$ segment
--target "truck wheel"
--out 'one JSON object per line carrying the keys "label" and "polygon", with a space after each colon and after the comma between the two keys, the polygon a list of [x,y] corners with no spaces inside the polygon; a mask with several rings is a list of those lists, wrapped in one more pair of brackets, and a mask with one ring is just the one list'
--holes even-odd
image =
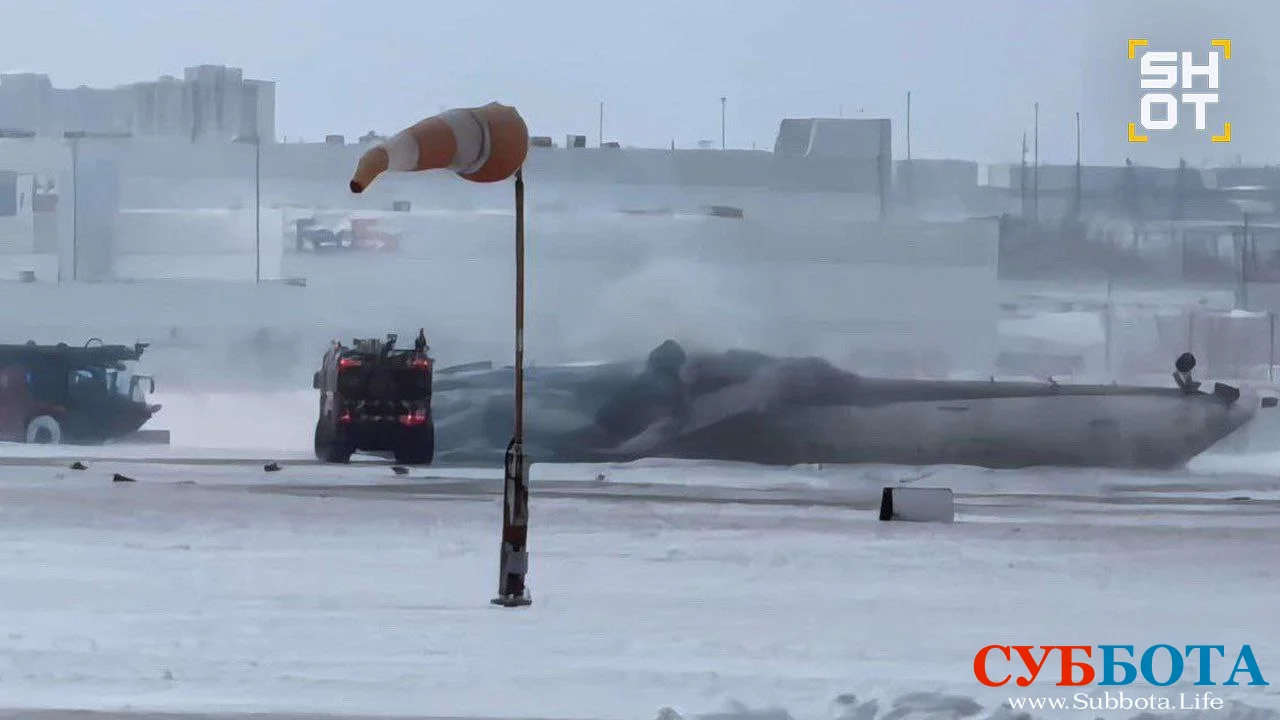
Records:
{"label": "truck wheel", "polygon": [[62,444],[62,428],[57,419],[47,415],[42,415],[31,419],[27,424],[26,433],[26,442],[33,444]]}
{"label": "truck wheel", "polygon": [[342,464],[349,463],[354,450],[348,444],[341,440],[333,430],[328,428],[325,422],[321,419],[316,426],[314,441],[314,450],[316,458],[322,462]]}
{"label": "truck wheel", "polygon": [[331,446],[328,454],[324,461],[328,463],[339,464],[345,464],[349,463],[354,451],[350,446],[335,443]]}
{"label": "truck wheel", "polygon": [[435,437],[433,424],[428,424],[410,434],[394,451],[395,461],[400,464],[411,465],[424,465],[431,464],[434,459],[434,443]]}

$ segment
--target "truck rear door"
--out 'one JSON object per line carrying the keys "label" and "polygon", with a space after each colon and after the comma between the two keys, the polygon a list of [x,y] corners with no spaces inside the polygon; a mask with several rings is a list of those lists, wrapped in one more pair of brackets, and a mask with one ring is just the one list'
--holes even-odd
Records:
{"label": "truck rear door", "polygon": [[18,366],[0,366],[0,440],[15,441],[25,437],[25,423],[27,415],[31,409],[31,402],[25,379],[25,368]]}

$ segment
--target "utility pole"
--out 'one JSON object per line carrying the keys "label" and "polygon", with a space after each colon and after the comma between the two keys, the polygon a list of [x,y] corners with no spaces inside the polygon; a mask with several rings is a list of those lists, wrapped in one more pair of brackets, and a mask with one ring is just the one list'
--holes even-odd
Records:
{"label": "utility pole", "polygon": [[723,96],[720,98],[721,108],[721,144],[722,150],[726,150],[726,106],[727,98]]}
{"label": "utility pole", "polygon": [[911,99],[912,93],[908,90],[906,100],[906,152],[908,161],[912,159],[911,129]]}
{"label": "utility pole", "polygon": [[254,148],[255,154],[255,283],[261,283],[261,166],[261,141],[260,137],[255,136]]}
{"label": "utility pole", "polygon": [[598,127],[598,147],[603,148],[603,133],[604,111],[604,102],[600,100],[599,104]]}
{"label": "utility pole", "polygon": [[235,142],[241,144],[252,144],[254,148],[254,182],[255,204],[255,283],[261,282],[261,188],[261,138],[256,135],[236,137]]}
{"label": "utility pole", "polygon": [[1074,216],[1078,221],[1082,213],[1082,163],[1080,113],[1076,111],[1075,116],[1076,142],[1075,177],[1075,189],[1073,211]]}
{"label": "utility pole", "polygon": [[1028,152],[1027,137],[1024,130],[1021,143],[1021,158],[1019,178],[1020,204],[1020,214],[1024,220],[1028,217],[1027,184],[1028,180],[1027,173],[1027,156]]}
{"label": "utility pole", "polygon": [[1250,216],[1248,212],[1243,212],[1243,229],[1240,247],[1240,267],[1238,277],[1236,297],[1236,309],[1249,310],[1248,291],[1251,239]]}
{"label": "utility pole", "polygon": [[79,278],[78,271],[79,260],[78,223],[78,210],[80,202],[78,182],[78,155],[79,141],[86,138],[109,139],[126,139],[132,137],[132,133],[123,132],[66,131],[62,136],[71,142],[72,167],[72,281],[77,282]]}
{"label": "utility pole", "polygon": [[1113,360],[1113,340],[1114,306],[1113,298],[1114,286],[1114,274],[1108,269],[1107,286],[1107,298],[1105,318],[1106,323],[1104,337],[1105,371],[1109,378],[1112,374]]}
{"label": "utility pole", "polygon": [[1033,219],[1038,223],[1040,218],[1039,213],[1040,185],[1038,133],[1039,103],[1037,101],[1034,105],[1034,174]]}
{"label": "utility pole", "polygon": [[1175,184],[1175,194],[1173,216],[1174,220],[1179,221],[1184,219],[1184,211],[1186,198],[1188,166],[1186,159],[1180,159]]}
{"label": "utility pole", "polygon": [[912,92],[908,91],[906,97],[906,178],[908,207],[914,207],[914,169],[912,153],[911,134],[912,130],[911,119],[911,102]]}
{"label": "utility pole", "polygon": [[78,136],[68,135],[71,142],[72,170],[72,269],[72,282],[78,282],[78,210],[80,200],[78,182]]}

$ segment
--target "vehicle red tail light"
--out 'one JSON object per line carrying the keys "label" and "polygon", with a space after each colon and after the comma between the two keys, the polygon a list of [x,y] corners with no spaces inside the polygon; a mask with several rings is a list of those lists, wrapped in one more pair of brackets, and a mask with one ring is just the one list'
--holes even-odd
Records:
{"label": "vehicle red tail light", "polygon": [[359,367],[362,363],[359,359],[353,358],[341,358],[338,363],[339,370],[355,367]]}
{"label": "vehicle red tail light", "polygon": [[423,409],[418,409],[406,414],[400,415],[399,420],[402,425],[413,427],[422,425],[427,422],[427,412]]}
{"label": "vehicle red tail light", "polygon": [[343,410],[338,419],[339,422],[346,424],[352,422],[352,416],[350,410]]}

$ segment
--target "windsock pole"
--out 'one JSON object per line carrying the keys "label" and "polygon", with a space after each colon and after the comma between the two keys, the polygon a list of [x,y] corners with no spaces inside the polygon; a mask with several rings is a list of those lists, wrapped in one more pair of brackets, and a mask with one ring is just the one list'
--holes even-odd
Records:
{"label": "windsock pole", "polygon": [[516,264],[515,313],[515,412],[513,437],[507,448],[504,466],[504,510],[498,596],[491,600],[493,604],[512,608],[532,604],[525,582],[528,565],[527,541],[528,527],[528,463],[523,450],[524,368],[524,183],[521,169],[529,151],[529,137],[526,123],[515,108],[494,102],[478,107],[453,109],[421,120],[361,155],[349,184],[351,192],[361,194],[385,172],[414,172],[449,169],[467,181],[491,184],[515,176],[515,242]]}
{"label": "windsock pole", "polygon": [[504,465],[504,509],[498,596],[491,600],[493,604],[508,607],[528,606],[532,602],[525,583],[528,566],[527,538],[528,534],[528,462],[523,451],[524,381],[524,292],[525,288],[524,185],[522,170],[516,170],[515,175],[515,258],[516,276],[515,299],[515,412],[513,437],[507,448]]}

